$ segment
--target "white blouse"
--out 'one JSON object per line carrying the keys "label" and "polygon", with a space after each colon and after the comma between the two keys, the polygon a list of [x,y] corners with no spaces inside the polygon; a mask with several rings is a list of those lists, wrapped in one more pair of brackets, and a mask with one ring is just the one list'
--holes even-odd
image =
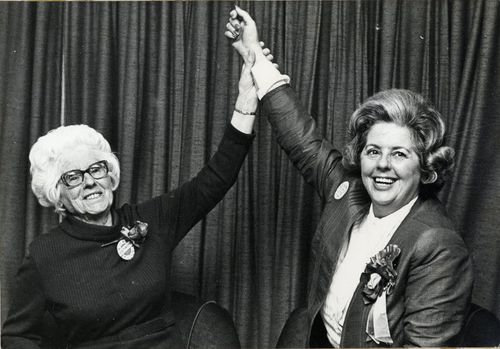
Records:
{"label": "white blouse", "polygon": [[347,250],[344,256],[340,256],[329,290],[326,300],[321,310],[321,314],[327,331],[327,336],[329,340],[334,347],[339,347],[343,325],[347,309],[353,296],[355,290],[359,282],[360,276],[370,258],[385,247],[398,227],[407,215],[417,199],[416,197],[406,205],[393,213],[382,218],[375,217],[373,213],[373,207],[371,204],[369,212],[358,225],[353,226],[349,243]]}

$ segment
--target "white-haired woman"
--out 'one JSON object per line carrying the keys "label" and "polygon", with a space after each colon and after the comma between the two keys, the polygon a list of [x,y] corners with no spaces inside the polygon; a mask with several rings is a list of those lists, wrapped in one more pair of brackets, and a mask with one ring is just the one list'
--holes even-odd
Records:
{"label": "white-haired woman", "polygon": [[189,230],[219,202],[235,181],[253,139],[252,130],[257,100],[252,81],[243,77],[239,83],[239,93],[232,118],[216,153],[195,178],[172,191],[136,205],[126,204],[117,209],[112,208],[113,194],[120,182],[120,169],[118,160],[112,152],[109,144],[99,132],[85,125],[62,126],[39,138],[30,151],[32,188],[41,205],[54,208],[62,218],[62,222],[47,233],[39,236],[30,244],[28,253],[16,277],[17,288],[2,330],[2,348],[38,348],[44,341],[41,328],[44,317],[50,316],[57,325],[57,335],[65,347],[78,348],[160,348],[184,347],[173,316],[169,311],[170,273],[170,262],[173,249]]}

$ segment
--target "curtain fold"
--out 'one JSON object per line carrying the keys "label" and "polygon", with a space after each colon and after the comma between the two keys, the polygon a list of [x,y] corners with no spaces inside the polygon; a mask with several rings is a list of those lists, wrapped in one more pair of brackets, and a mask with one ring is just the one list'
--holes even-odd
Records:
{"label": "curtain fold", "polygon": [[[64,81],[65,124],[87,123],[104,134],[121,161],[122,176],[115,203],[137,202],[174,188],[195,175],[214,152],[232,114],[242,62],[223,35],[232,1],[208,2],[126,2],[0,3],[0,179],[2,184],[0,204],[2,317],[10,301],[13,277],[31,240],[58,222],[50,209],[41,209],[30,191],[28,152],[35,139],[61,123],[61,81]],[[496,178],[500,168],[500,123],[499,2],[495,0],[461,1],[360,0],[356,1],[239,1],[238,5],[248,10],[257,22],[260,37],[271,49],[281,71],[289,75],[298,94],[317,121],[320,131],[340,149],[347,141],[346,129],[349,117],[363,99],[380,90],[395,87],[415,90],[430,98],[446,120],[450,134],[448,144],[456,149],[457,166],[453,177],[440,194],[473,256],[476,281],[472,300],[500,315],[500,251],[499,217],[500,186]],[[243,347],[273,347],[290,312],[305,301],[310,241],[321,213],[321,204],[313,189],[306,184],[277,145],[267,120],[257,118],[255,129],[257,137],[237,181],[221,203],[187,235],[174,252],[172,277],[173,289],[216,300],[232,313]]]}
{"label": "curtain fold", "polygon": [[13,278],[27,249],[28,244],[41,232],[38,228],[56,224],[57,220],[51,210],[39,206],[30,189],[28,155],[30,146],[38,136],[59,125],[60,118],[61,64],[61,8],[56,4],[0,3],[0,176],[1,189],[0,194],[0,263],[2,320],[12,295]]}
{"label": "curtain fold", "polygon": [[[497,136],[500,132],[500,64],[498,59],[500,51],[500,31],[499,27],[500,13],[500,2],[484,0],[473,3],[473,7],[455,4],[464,18],[454,23],[453,33],[464,32],[463,23],[468,23],[468,31],[466,35],[468,45],[464,45],[464,59],[462,76],[456,89],[455,108],[450,110],[449,118],[451,122],[450,141],[457,151],[457,166],[449,190],[444,197],[452,217],[457,224],[471,253],[476,272],[473,296],[473,301],[491,310],[500,318],[500,302],[498,290],[500,286],[500,255],[497,248],[500,244],[500,235],[498,229],[500,222],[499,212],[500,186],[498,179],[500,159],[498,152],[500,143]],[[454,41],[458,42],[459,38],[455,36]]]}

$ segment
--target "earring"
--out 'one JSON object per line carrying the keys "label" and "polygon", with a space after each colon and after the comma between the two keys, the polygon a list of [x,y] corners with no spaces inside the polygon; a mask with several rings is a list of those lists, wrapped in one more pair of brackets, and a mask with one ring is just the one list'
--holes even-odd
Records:
{"label": "earring", "polygon": [[428,176],[427,178],[422,180],[422,183],[425,184],[430,184],[436,182],[438,176],[436,172],[437,171],[432,171]]}

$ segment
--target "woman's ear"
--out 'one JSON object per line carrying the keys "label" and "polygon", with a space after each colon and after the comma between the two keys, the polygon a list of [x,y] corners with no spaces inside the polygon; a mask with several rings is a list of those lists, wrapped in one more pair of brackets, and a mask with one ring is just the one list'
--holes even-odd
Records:
{"label": "woman's ear", "polygon": [[110,176],[111,183],[112,187],[112,192],[113,192],[117,189],[119,185],[119,181],[116,177],[116,176],[112,175],[114,176]]}

